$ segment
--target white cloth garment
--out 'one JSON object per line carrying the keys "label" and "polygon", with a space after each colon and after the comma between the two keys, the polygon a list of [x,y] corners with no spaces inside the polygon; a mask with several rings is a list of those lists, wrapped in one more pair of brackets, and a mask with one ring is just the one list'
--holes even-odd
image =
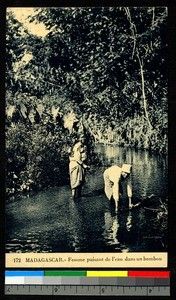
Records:
{"label": "white cloth garment", "polygon": [[[119,166],[114,165],[105,170],[104,175],[103,173],[104,179],[105,189],[105,193],[108,199],[110,200],[113,195],[114,200],[117,201],[119,200],[119,185],[121,178],[122,168],[118,167]],[[130,199],[132,196],[132,188],[130,176],[126,179],[127,183],[127,194]]]}

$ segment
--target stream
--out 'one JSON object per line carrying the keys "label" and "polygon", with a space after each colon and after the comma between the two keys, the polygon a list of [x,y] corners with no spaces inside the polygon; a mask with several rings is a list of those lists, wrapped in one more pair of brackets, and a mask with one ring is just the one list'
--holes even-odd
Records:
{"label": "stream", "polygon": [[[18,195],[6,201],[6,252],[98,252],[163,252],[167,251],[167,219],[158,208],[161,203],[166,204],[168,190],[168,170],[167,159],[150,153],[146,151],[122,148],[114,145],[96,145],[96,151],[102,161],[102,166],[96,169],[92,168],[87,172],[86,181],[81,199],[75,201],[70,198],[71,194],[69,185],[51,188],[40,192],[29,195]],[[114,164],[121,166],[124,162],[132,164],[133,168],[132,176],[133,198],[134,203],[143,199],[147,199],[144,206],[129,211],[127,197],[125,188],[119,203],[119,211],[116,215],[112,206],[103,191],[103,173],[106,168]],[[152,200],[149,195],[153,195]]]}

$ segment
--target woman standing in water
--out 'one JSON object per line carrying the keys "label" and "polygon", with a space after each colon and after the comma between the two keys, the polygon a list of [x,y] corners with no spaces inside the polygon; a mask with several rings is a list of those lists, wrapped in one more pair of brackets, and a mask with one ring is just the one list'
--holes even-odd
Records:
{"label": "woman standing in water", "polygon": [[82,142],[79,142],[74,145],[73,150],[72,156],[70,156],[69,170],[70,178],[70,182],[72,194],[73,199],[77,199],[81,197],[82,188],[85,182],[85,176],[86,170],[88,167],[84,162],[87,157],[86,149],[86,145],[85,147]]}

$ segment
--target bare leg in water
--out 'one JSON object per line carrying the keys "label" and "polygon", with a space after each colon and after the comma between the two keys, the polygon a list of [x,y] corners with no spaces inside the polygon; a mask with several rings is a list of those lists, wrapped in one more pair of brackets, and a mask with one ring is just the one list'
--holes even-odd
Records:
{"label": "bare leg in water", "polygon": [[73,189],[72,190],[72,195],[73,199],[79,199],[81,197],[82,185],[79,185],[79,186]]}

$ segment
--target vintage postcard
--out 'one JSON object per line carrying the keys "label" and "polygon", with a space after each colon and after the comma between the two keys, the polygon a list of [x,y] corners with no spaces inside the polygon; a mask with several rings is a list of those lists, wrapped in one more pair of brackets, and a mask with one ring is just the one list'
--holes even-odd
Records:
{"label": "vintage postcard", "polygon": [[54,7],[6,7],[6,92],[5,103],[6,115],[5,134],[6,170],[6,202],[5,206],[6,218],[6,268],[142,268],[168,268],[168,71],[168,8],[163,6],[129,7],[125,6],[93,7]]}

